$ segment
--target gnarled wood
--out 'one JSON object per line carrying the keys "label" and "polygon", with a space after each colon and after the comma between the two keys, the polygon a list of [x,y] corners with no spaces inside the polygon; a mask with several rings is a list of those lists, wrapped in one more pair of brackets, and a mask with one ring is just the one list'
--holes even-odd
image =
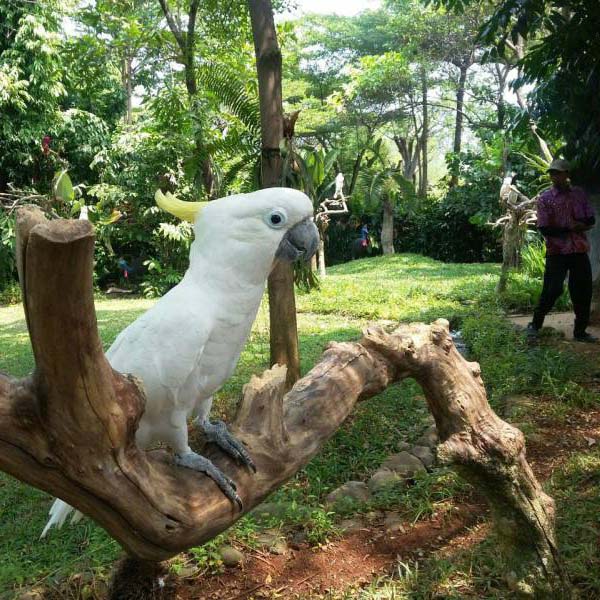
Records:
{"label": "gnarled wood", "polygon": [[535,594],[541,597],[563,597],[568,595],[567,578],[558,551],[554,529],[554,500],[544,493],[525,458],[525,440],[521,431],[500,419],[489,406],[478,363],[466,361],[454,347],[446,321],[439,320],[430,326],[416,325],[400,328],[391,336],[380,330],[367,331],[362,344],[383,354],[420,384],[435,420],[441,442],[437,451],[439,461],[455,466],[460,474],[484,494],[491,508],[497,535],[503,546],[505,556],[518,576],[518,586],[525,595]]}
{"label": "gnarled wood", "polygon": [[[55,221],[20,227],[26,307],[37,369],[31,376],[20,381],[0,375],[0,469],[67,501],[94,519],[139,560],[158,561],[213,538],[241,516],[209,478],[173,465],[169,454],[161,450],[146,452],[138,450],[133,437],[145,404],[139,385],[133,378],[114,372],[104,357],[97,330],[92,295],[93,232],[89,222]],[[524,576],[544,575],[535,588],[561,589],[563,577],[553,532],[553,502],[542,491],[526,461],[523,434],[500,419],[489,407],[477,363],[467,363],[454,347],[445,320],[430,325],[403,325],[390,334],[379,328],[369,328],[359,343],[331,343],[316,366],[285,395],[286,368],[277,366],[246,384],[233,431],[247,446],[258,468],[255,475],[215,449],[208,454],[215,463],[236,482],[246,512],[303,467],[335,432],[359,400],[365,400],[406,377],[414,377],[423,388],[441,437],[440,458],[458,466],[463,475],[483,490],[491,505],[503,539],[519,546]]]}

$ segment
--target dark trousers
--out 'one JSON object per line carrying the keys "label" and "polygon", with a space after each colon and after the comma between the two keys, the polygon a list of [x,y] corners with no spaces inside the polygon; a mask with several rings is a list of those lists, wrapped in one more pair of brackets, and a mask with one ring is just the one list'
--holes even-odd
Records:
{"label": "dark trousers", "polygon": [[589,322],[592,293],[592,276],[590,260],[586,253],[578,253],[576,254],[554,255],[546,256],[546,261],[542,293],[539,302],[534,311],[533,326],[537,329],[542,327],[544,319],[562,293],[564,281],[568,271],[569,276],[568,287],[575,314],[574,335],[583,334]]}

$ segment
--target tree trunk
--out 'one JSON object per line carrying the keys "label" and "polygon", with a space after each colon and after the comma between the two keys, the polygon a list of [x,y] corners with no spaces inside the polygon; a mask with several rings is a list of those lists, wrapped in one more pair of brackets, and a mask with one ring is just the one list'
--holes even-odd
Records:
{"label": "tree trunk", "polygon": [[421,171],[419,183],[419,195],[426,198],[428,186],[428,148],[429,126],[428,101],[428,84],[426,71],[423,69],[421,76],[422,80],[422,115],[421,152]]}
{"label": "tree trunk", "polygon": [[358,153],[354,162],[353,166],[352,175],[348,190],[348,196],[352,196],[357,181],[360,170],[360,168],[366,149],[361,149]]}
{"label": "tree trunk", "polygon": [[489,502],[506,555],[524,585],[531,586],[545,598],[567,585],[554,539],[554,502],[544,494],[525,460],[523,433],[499,419],[489,407],[477,363],[467,363],[453,346],[447,321],[440,320],[431,325],[403,325],[390,335],[380,328],[368,328],[359,343],[331,343],[318,364],[284,397],[286,368],[277,366],[250,381],[245,389],[233,430],[246,445],[258,468],[255,475],[215,448],[207,456],[234,481],[245,508],[238,513],[208,477],[174,465],[165,450],[146,452],[137,449],[134,436],[145,404],[140,383],[111,369],[104,355],[97,330],[93,301],[93,226],[87,221],[44,221],[38,208],[18,212],[19,273],[22,278],[24,304],[36,365],[33,375],[18,381],[0,373],[0,469],[62,499],[92,517],[140,561],[159,561],[214,538],[309,462],[350,413],[357,401],[371,398],[402,378],[413,377],[421,385],[440,434],[439,459],[453,466],[484,493]]}
{"label": "tree trunk", "polygon": [[[462,145],[463,115],[465,89],[467,73],[469,67],[469,63],[464,63],[459,66],[460,71],[458,85],[456,93],[456,116],[454,137],[453,152],[456,156],[460,153]],[[450,186],[451,188],[456,186],[458,182],[458,167],[455,167],[451,175]]]}
{"label": "tree trunk", "polygon": [[[281,83],[282,73],[282,59],[277,40],[271,0],[248,0],[254,41],[258,81],[261,125],[261,154],[262,186],[266,188],[281,185],[282,167],[282,159],[278,145],[283,137],[283,116]],[[300,376],[300,369],[293,274],[293,266],[279,261],[269,277],[268,284],[270,323],[270,365],[280,364],[288,366],[287,381],[289,388]]]}
{"label": "tree trunk", "polygon": [[321,236],[319,240],[318,255],[318,261],[319,275],[322,279],[326,277],[326,270],[325,249],[325,245],[324,241]]}
{"label": "tree trunk", "polygon": [[122,78],[122,82],[126,95],[126,125],[132,125],[132,98],[133,94],[132,71],[132,58],[126,53],[123,60]]}
{"label": "tree trunk", "polygon": [[394,236],[394,223],[393,206],[390,200],[386,199],[383,202],[383,213],[381,239],[382,251],[384,255],[389,255],[395,253],[393,242]]}
{"label": "tree trunk", "polygon": [[600,325],[600,276],[593,282],[593,288],[590,319],[590,324],[595,325]]}
{"label": "tree trunk", "polygon": [[511,68],[509,64],[501,65],[497,63],[494,64],[498,86],[497,97],[497,121],[498,129],[502,131],[505,129],[506,111],[506,105],[504,97],[506,90],[506,86],[507,78]]}
{"label": "tree trunk", "polygon": [[408,139],[405,137],[395,135],[393,138],[401,157],[402,169],[402,176],[408,181],[414,182],[415,174],[418,167],[420,154],[421,154],[421,145],[424,140],[422,136],[418,136],[418,139]]}
{"label": "tree trunk", "polygon": [[[553,156],[546,142],[541,136],[538,131],[536,123],[531,116],[531,112],[525,101],[522,92],[522,88],[519,87],[514,89],[517,101],[521,109],[529,115],[529,126],[532,133],[538,144],[540,151],[542,157],[549,163],[553,160]],[[525,39],[519,34],[515,44],[511,44],[513,50],[518,61],[524,60],[525,52]],[[519,69],[519,77],[521,76],[521,72]]]}
{"label": "tree trunk", "polygon": [[[600,223],[597,223],[593,229],[587,234],[591,246],[590,253],[590,259],[592,267],[593,287],[593,293],[590,320],[591,324],[600,325]],[[590,200],[597,216],[600,215],[600,196],[590,192]]]}

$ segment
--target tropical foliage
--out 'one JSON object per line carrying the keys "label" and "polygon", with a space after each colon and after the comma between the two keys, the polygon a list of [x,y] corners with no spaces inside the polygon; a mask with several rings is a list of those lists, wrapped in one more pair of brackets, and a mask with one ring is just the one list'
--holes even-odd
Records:
{"label": "tropical foliage", "polygon": [[[539,180],[539,132],[554,155],[563,151],[577,160],[585,174],[596,174],[595,129],[595,36],[584,35],[594,21],[595,2],[498,2],[387,0],[378,8],[347,17],[315,15],[282,21],[278,28],[283,55],[285,111],[300,111],[293,138],[281,141],[284,169],[282,184],[305,190],[317,206],[333,194],[335,175],[342,172],[349,213],[332,218],[323,237],[328,264],[348,260],[361,224],[368,223],[373,252],[409,250],[452,261],[486,261],[500,259],[499,232],[487,225],[499,216],[498,189],[507,171],[516,172],[521,190],[533,196],[546,182]],[[5,212],[1,219],[0,289],[13,290],[16,276],[12,253],[14,208],[29,200],[60,216],[76,216],[85,204],[97,229],[96,282],[101,290],[113,285],[131,287],[148,295],[161,294],[178,281],[184,269],[191,231],[154,207],[153,196],[157,186],[186,199],[210,198],[256,189],[260,181],[260,125],[253,45],[244,3],[98,0],[81,4],[50,0],[42,3],[10,2],[0,7],[0,197]],[[74,195],[66,199],[55,193],[57,172],[73,183]],[[126,281],[121,261],[133,266]],[[518,103],[508,91],[510,84],[518,94]],[[539,84],[526,95],[524,85]]]}

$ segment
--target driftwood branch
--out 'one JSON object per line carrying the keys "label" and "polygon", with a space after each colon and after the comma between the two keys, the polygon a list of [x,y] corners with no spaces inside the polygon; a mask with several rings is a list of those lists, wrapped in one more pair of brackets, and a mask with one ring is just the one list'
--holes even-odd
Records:
{"label": "driftwood branch", "polygon": [[[0,468],[23,481],[63,499],[97,521],[137,559],[158,561],[209,540],[233,524],[241,515],[206,476],[173,465],[169,454],[162,450],[143,452],[135,446],[134,435],[145,403],[137,381],[112,370],[104,356],[97,331],[92,292],[93,231],[89,221],[46,221],[36,209],[19,213],[19,262],[29,329],[36,361],[35,373],[21,381],[0,375]],[[459,467],[462,474],[482,490],[491,504],[502,538],[517,544],[527,574],[540,574],[555,587],[562,585],[563,576],[553,531],[553,502],[541,489],[525,459],[523,433],[501,420],[489,407],[477,363],[467,363],[454,347],[446,321],[440,320],[431,325],[403,325],[390,334],[379,328],[368,328],[359,343],[331,343],[316,366],[285,395],[286,369],[278,366],[251,380],[245,387],[233,430],[247,446],[257,466],[256,475],[239,466],[217,449],[211,449],[208,456],[235,481],[247,512],[309,462],[341,425],[358,401],[364,401],[404,378],[413,377],[421,384],[441,435],[440,458]]]}

